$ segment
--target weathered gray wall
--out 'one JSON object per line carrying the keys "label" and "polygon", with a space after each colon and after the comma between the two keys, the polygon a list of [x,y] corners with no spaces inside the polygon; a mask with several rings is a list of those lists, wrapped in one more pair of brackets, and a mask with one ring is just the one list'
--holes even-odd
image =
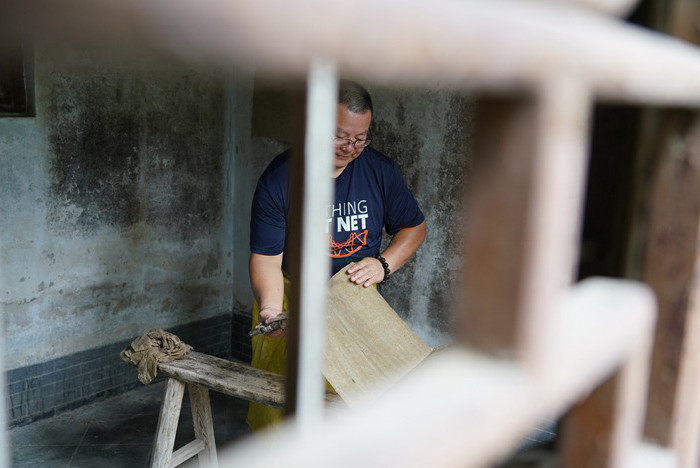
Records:
{"label": "weathered gray wall", "polygon": [[[249,77],[223,78],[220,74],[195,71],[161,61],[102,59],[44,47],[36,51],[37,118],[0,119],[0,232],[2,263],[0,280],[7,338],[8,368],[20,367],[133,337],[152,327],[167,327],[228,312],[248,313],[252,303],[247,270],[250,203],[257,178],[269,161],[284,148],[284,143],[251,134],[253,83]],[[447,340],[452,283],[459,265],[459,213],[463,183],[469,164],[469,140],[472,112],[467,98],[447,91],[419,91],[369,87],[375,101],[374,146],[396,160],[428,219],[428,238],[416,256],[383,290],[388,300],[424,339],[433,345]]]}
{"label": "weathered gray wall", "polygon": [[[234,310],[241,315],[248,316],[252,309],[253,299],[249,277],[248,267],[250,236],[250,219],[251,205],[258,178],[272,159],[286,148],[285,144],[272,138],[254,135],[252,126],[253,106],[253,92],[254,84],[251,77],[239,76],[231,84],[231,91],[228,110],[233,120],[230,129],[232,141],[236,141],[231,148],[232,173],[233,225],[232,247],[235,260],[233,280]],[[275,115],[286,124],[286,118],[280,117],[278,108],[273,107],[266,110],[267,115]],[[242,339],[248,339],[247,333]],[[248,319],[247,324],[252,323]]]}
{"label": "weathered gray wall", "polygon": [[36,118],[0,119],[0,288],[6,330],[7,368],[12,369],[127,339],[154,327],[167,327],[231,311],[233,266],[229,227],[231,202],[226,176],[229,169],[225,154],[225,83],[219,74],[194,71],[160,60],[101,58],[65,49],[39,46],[36,53]]}
{"label": "weathered gray wall", "polygon": [[393,89],[368,87],[373,99],[375,114],[373,121],[373,146],[393,159],[400,169],[426,217],[428,231],[426,240],[413,258],[387,282],[382,291],[387,300],[421,338],[431,345],[445,344],[450,338],[450,318],[455,278],[460,266],[462,193],[471,162],[470,143],[474,110],[468,97],[446,90]]}

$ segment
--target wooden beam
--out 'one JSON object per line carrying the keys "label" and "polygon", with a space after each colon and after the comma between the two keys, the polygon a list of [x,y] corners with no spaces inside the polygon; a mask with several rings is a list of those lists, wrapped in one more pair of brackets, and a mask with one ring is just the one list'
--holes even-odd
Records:
{"label": "wooden beam", "polygon": [[[314,57],[333,57],[342,73],[381,83],[433,86],[437,83],[483,90],[506,91],[531,89],[562,70],[580,78],[600,98],[618,101],[700,106],[700,55],[695,47],[602,15],[547,2],[515,0],[472,1],[436,0],[430,3],[419,0],[336,0],[304,0],[295,2],[223,0],[154,0],[147,2],[136,0],[65,0],[59,3],[45,0],[10,0],[3,16],[44,36],[50,31],[88,45],[98,39],[109,41],[132,39],[132,43],[170,52],[189,62],[231,64],[268,75],[305,77]],[[328,18],[345,18],[348,11],[374,11],[362,17],[363,29],[371,33],[356,35],[356,25],[349,21],[328,21]],[[353,47],[347,47],[347,37],[353,37]]]}
{"label": "wooden beam", "polygon": [[[469,349],[448,349],[429,358],[412,372],[389,393],[372,404],[354,411],[339,411],[310,433],[302,434],[291,424],[274,433],[258,436],[221,453],[221,465],[256,467],[276,466],[335,467],[400,467],[451,466],[464,468],[491,466],[512,451],[542,418],[552,418],[579,400],[611,375],[652,336],[654,321],[654,298],[647,287],[627,281],[595,279],[575,286],[564,294],[555,314],[550,333],[541,335],[550,356],[542,371],[534,371],[511,360],[498,359]],[[271,445],[277,448],[273,453],[267,450]]]}
{"label": "wooden beam", "polygon": [[[170,464],[167,468],[176,467],[203,451],[205,448],[205,444],[203,440],[195,439],[173,452]],[[209,466],[208,464],[203,466]]]}
{"label": "wooden beam", "polygon": [[577,404],[567,415],[560,439],[562,447],[561,452],[562,466],[574,468],[613,468],[620,465],[612,465],[614,445],[613,440],[613,430],[616,417],[615,408],[617,389],[620,379],[619,371],[597,388],[583,401]]}
{"label": "wooden beam", "polygon": [[244,364],[215,357],[191,351],[188,359],[158,364],[158,369],[163,375],[186,382],[198,384],[225,394],[277,408],[283,407],[285,400],[284,392],[285,386],[285,378],[280,375],[254,368]]}
{"label": "wooden beam", "polygon": [[611,468],[637,466],[632,463],[639,455],[637,448],[641,445],[649,374],[649,360],[652,342],[652,333],[647,333],[627,355],[621,365],[610,378],[597,387],[571,410],[564,419],[561,441],[562,466],[574,468]]}
{"label": "wooden beam", "polygon": [[161,405],[160,414],[156,431],[155,440],[151,456],[151,468],[169,468],[172,462],[172,458],[175,439],[181,407],[185,389],[185,383],[179,381],[173,378],[167,378],[163,398]]}
{"label": "wooden beam", "polygon": [[583,204],[588,162],[588,146],[592,99],[590,91],[577,77],[561,72],[547,79],[538,90],[535,156],[532,161],[532,189],[530,195],[530,216],[525,234],[527,247],[522,279],[523,285],[522,310],[523,316],[519,317],[520,349],[519,353],[525,364],[537,368],[548,359],[548,351],[543,344],[542,335],[550,332],[555,304],[574,281],[578,262],[581,225],[583,216]]}
{"label": "wooden beam", "polygon": [[511,99],[483,98],[477,102],[477,113],[474,150],[474,173],[479,175],[467,185],[464,222],[463,288],[458,289],[460,296],[457,328],[462,341],[479,349],[499,355],[512,355],[518,344],[518,331],[522,318],[522,293],[526,242],[525,237],[526,225],[530,211],[530,199],[535,141],[536,106],[529,98]]}
{"label": "wooden beam", "polygon": [[474,171],[478,176],[469,181],[465,210],[464,264],[458,328],[464,341],[487,351],[502,355],[514,354],[528,365],[536,366],[543,356],[541,335],[548,330],[555,301],[573,281],[578,255],[578,247],[587,159],[588,124],[590,113],[590,94],[572,77],[560,76],[539,91],[538,99],[483,99],[478,103]]}
{"label": "wooden beam", "polygon": [[700,45],[700,31],[698,28],[698,21],[700,18],[700,3],[695,0],[671,0],[668,4],[668,9],[670,10],[668,31],[675,37],[696,45]]}
{"label": "wooden beam", "polygon": [[648,417],[645,430],[647,436],[661,444],[678,449],[680,466],[692,466],[697,461],[700,432],[700,407],[697,396],[700,391],[700,330],[697,317],[700,312],[697,277],[700,272],[700,191],[700,117],[696,114],[676,112],[666,119],[660,163],[653,191],[643,279],[654,288],[659,300],[659,317],[652,363],[652,376],[649,394]]}
{"label": "wooden beam", "polygon": [[310,66],[306,88],[297,90],[292,99],[292,125],[296,139],[291,155],[289,232],[290,272],[292,287],[288,333],[287,368],[287,414],[298,413],[296,423],[302,428],[320,420],[323,409],[324,383],[322,372],[325,343],[325,311],[331,266],[328,250],[328,239],[324,229],[328,206],[332,205],[334,193],[332,136],[335,130],[338,78],[335,66],[327,60],[318,59]]}
{"label": "wooden beam", "polygon": [[196,440],[202,442],[202,448],[197,452],[200,466],[207,466],[213,468],[218,468],[218,464],[212,414],[208,388],[200,385],[189,383],[188,390],[190,398],[193,423]]}

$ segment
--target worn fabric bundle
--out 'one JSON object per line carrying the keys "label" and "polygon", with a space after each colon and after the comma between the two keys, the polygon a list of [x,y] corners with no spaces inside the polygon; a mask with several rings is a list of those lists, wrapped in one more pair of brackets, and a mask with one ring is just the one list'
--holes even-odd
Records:
{"label": "worn fabric bundle", "polygon": [[120,358],[124,361],[138,366],[138,379],[144,384],[150,383],[155,377],[157,373],[157,363],[162,362],[169,362],[187,358],[188,354],[192,347],[181,341],[179,337],[161,329],[153,329],[144,335],[134,340],[129,347],[125,349],[120,353]]}

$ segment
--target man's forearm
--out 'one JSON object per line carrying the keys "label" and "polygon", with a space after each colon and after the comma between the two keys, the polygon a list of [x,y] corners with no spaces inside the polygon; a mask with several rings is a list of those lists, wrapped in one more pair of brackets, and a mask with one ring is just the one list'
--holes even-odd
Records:
{"label": "man's forearm", "polygon": [[418,249],[426,237],[426,222],[424,221],[420,225],[413,227],[403,229],[395,234],[386,250],[380,254],[386,259],[392,273],[396,271],[404,265]]}
{"label": "man's forearm", "polygon": [[282,311],[284,292],[284,281],[281,267],[282,261],[282,254],[275,256],[267,256],[256,254],[251,254],[250,259],[250,276],[253,293],[261,309],[268,307],[272,307]]}

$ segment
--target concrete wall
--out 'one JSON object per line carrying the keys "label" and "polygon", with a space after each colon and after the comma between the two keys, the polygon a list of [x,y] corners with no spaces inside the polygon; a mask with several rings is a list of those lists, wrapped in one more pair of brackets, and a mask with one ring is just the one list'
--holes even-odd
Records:
{"label": "concrete wall", "polygon": [[[117,360],[118,349],[131,339],[156,326],[179,331],[205,344],[224,341],[234,356],[245,359],[249,350],[248,331],[252,301],[247,269],[250,204],[257,179],[270,160],[286,147],[283,142],[253,132],[253,80],[249,77],[195,70],[160,59],[104,57],[41,44],[36,50],[36,118],[0,118],[0,303],[5,330],[11,424],[18,424],[137,384],[134,371]],[[396,160],[429,221],[428,239],[415,258],[382,289],[389,302],[428,343],[435,345],[448,340],[451,288],[459,263],[459,219],[462,185],[469,167],[470,100],[445,90],[427,92],[369,87],[375,99],[374,146]],[[193,332],[187,324],[196,322],[203,325]],[[272,115],[284,114],[273,106]]]}
{"label": "concrete wall", "polygon": [[392,306],[424,341],[433,346],[449,342],[450,316],[453,298],[452,289],[460,266],[462,193],[470,167],[470,144],[474,111],[468,97],[443,89],[429,90],[393,89],[369,87],[375,110],[372,145],[396,162],[426,217],[428,231],[426,240],[411,261],[394,275],[381,292]]}
{"label": "concrete wall", "polygon": [[0,290],[6,334],[6,365],[10,370],[135,337],[153,327],[168,327],[232,311],[233,254],[230,248],[230,207],[225,144],[225,84],[220,74],[196,71],[161,60],[101,58],[63,48],[38,47],[36,54],[36,118],[0,119],[0,259],[2,267]]}

